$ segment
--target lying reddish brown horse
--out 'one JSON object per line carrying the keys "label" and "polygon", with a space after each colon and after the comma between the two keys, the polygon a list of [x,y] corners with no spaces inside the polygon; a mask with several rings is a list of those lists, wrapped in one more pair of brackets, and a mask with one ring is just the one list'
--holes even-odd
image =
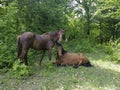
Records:
{"label": "lying reddish brown horse", "polygon": [[57,53],[56,62],[52,63],[55,64],[57,64],[59,66],[64,66],[68,65],[73,66],[77,68],[78,66],[82,65],[87,67],[92,66],[88,59],[84,54],[80,53],[70,53],[64,50],[61,44],[59,43],[57,43]]}
{"label": "lying reddish brown horse", "polygon": [[24,60],[26,66],[27,64],[28,66],[27,57],[27,53],[30,47],[31,48],[32,48],[36,50],[43,50],[43,51],[39,64],[41,64],[43,58],[46,50],[48,50],[49,60],[51,60],[51,56],[52,48],[56,42],[60,42],[62,40],[62,36],[64,32],[65,31],[61,29],[54,32],[51,32],[45,33],[41,35],[37,35],[31,32],[26,32],[18,36],[18,57],[20,60]]}

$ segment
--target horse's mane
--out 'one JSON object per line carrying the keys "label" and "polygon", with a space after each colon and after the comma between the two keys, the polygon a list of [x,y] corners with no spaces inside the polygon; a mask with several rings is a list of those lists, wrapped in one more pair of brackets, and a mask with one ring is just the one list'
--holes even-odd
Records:
{"label": "horse's mane", "polygon": [[53,31],[55,32],[50,32],[48,33],[52,36],[56,36],[58,32],[59,31]]}
{"label": "horse's mane", "polygon": [[57,33],[61,30],[59,29],[53,32],[49,32],[49,34],[54,35],[52,36],[57,35]]}
{"label": "horse's mane", "polygon": [[49,35],[50,33],[51,32],[47,32],[42,35]]}
{"label": "horse's mane", "polygon": [[51,32],[47,32],[42,35],[47,35],[56,36],[57,34],[60,30],[59,28],[58,30]]}
{"label": "horse's mane", "polygon": [[64,49],[62,46],[63,45],[59,43],[57,42],[56,41],[56,45],[61,47],[62,47],[62,52],[62,54],[64,54],[68,52],[65,50]]}

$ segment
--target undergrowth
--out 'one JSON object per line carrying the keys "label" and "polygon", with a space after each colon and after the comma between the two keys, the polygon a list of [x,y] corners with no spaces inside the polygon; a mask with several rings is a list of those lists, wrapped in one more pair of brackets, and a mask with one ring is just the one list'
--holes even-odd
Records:
{"label": "undergrowth", "polygon": [[32,74],[31,67],[30,66],[26,66],[25,64],[18,62],[20,61],[15,61],[11,70],[11,72],[13,75],[13,77],[18,78],[26,78]]}

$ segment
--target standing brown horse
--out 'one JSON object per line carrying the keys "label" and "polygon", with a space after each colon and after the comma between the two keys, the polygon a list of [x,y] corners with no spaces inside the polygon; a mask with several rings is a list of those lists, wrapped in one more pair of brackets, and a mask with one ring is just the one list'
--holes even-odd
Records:
{"label": "standing brown horse", "polygon": [[31,48],[32,48],[36,50],[43,50],[43,51],[39,64],[41,65],[42,60],[44,56],[46,50],[48,50],[49,60],[51,60],[51,56],[52,48],[56,42],[61,42],[64,31],[65,30],[59,29],[61,30],[58,30],[54,32],[50,32],[39,35],[37,35],[31,32],[26,32],[18,36],[18,57],[20,60],[24,60],[26,66],[27,64],[28,66],[27,57],[27,53],[30,47]]}
{"label": "standing brown horse", "polygon": [[57,64],[59,66],[63,66],[70,65],[71,67],[71,65],[75,67],[76,68],[81,65],[88,67],[92,66],[88,59],[84,54],[80,53],[70,53],[64,50],[61,44],[60,43],[56,43],[57,45],[57,53],[56,62],[52,63],[55,64]]}

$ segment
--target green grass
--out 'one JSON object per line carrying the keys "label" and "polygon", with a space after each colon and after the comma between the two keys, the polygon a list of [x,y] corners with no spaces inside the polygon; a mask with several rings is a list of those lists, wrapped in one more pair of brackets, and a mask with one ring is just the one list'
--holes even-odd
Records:
{"label": "green grass", "polygon": [[94,67],[87,68],[85,67],[80,66],[80,67],[76,69],[69,66],[67,67],[58,67],[54,66],[51,64],[54,60],[54,57],[52,57],[52,61],[49,61],[47,55],[44,59],[41,66],[38,65],[39,62],[38,59],[39,56],[34,56],[34,60],[29,61],[32,69],[32,75],[25,79],[16,79],[12,77],[12,75],[5,74],[1,74],[0,77],[0,90],[120,90],[120,66],[119,64],[115,64],[111,62],[105,61],[104,60],[106,56],[104,53],[99,53],[86,53]]}

